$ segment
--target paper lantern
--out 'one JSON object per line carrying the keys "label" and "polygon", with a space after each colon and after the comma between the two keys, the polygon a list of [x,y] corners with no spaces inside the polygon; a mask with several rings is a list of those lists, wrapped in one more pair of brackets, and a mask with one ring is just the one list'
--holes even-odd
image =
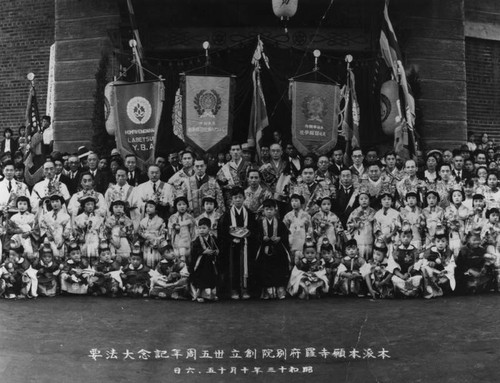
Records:
{"label": "paper lantern", "polygon": [[105,124],[106,130],[109,135],[113,136],[115,135],[116,123],[115,119],[111,111],[112,107],[114,107],[116,102],[114,91],[114,84],[120,84],[125,83],[125,81],[114,81],[106,84],[104,92],[105,98],[105,106],[104,104],[105,112]]}
{"label": "paper lantern", "polygon": [[282,19],[287,19],[294,16],[297,10],[298,0],[273,0],[272,3],[274,14],[278,17]]}
{"label": "paper lantern", "polygon": [[381,116],[382,130],[386,135],[393,136],[396,128],[401,122],[401,113],[399,101],[399,86],[397,82],[393,80],[389,80],[382,84],[380,92]]}

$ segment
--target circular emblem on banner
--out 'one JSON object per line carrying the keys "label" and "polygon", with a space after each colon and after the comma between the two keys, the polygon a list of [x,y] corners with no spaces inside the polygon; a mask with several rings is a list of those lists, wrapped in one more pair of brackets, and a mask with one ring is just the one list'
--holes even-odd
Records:
{"label": "circular emblem on banner", "polygon": [[138,96],[130,99],[127,105],[127,115],[131,121],[137,124],[144,124],[151,118],[152,110],[151,105],[148,100],[143,97]]}
{"label": "circular emblem on banner", "polygon": [[383,94],[380,94],[381,112],[381,120],[383,123],[387,119],[391,112],[391,104],[389,98]]}
{"label": "circular emblem on banner", "polygon": [[208,117],[214,118],[217,114],[221,107],[221,103],[222,101],[220,95],[214,90],[201,90],[194,98],[194,106],[201,118]]}
{"label": "circular emblem on banner", "polygon": [[304,98],[303,102],[302,107],[303,112],[307,120],[311,120],[315,121],[322,122],[328,111],[328,107],[327,107],[325,98],[319,96],[309,95]]}

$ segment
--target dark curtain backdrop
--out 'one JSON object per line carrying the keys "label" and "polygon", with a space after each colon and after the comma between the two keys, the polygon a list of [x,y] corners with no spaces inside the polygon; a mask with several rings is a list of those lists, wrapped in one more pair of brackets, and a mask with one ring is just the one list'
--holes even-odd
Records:
{"label": "dark curtain backdrop", "polygon": [[[309,72],[314,68],[314,59],[312,54],[294,49],[283,48],[271,41],[264,40],[264,49],[269,59],[271,69],[269,70],[262,64],[261,79],[266,102],[270,125],[264,132],[264,140],[270,142],[273,129],[280,131],[285,141],[291,140],[291,103],[288,98],[289,78]],[[208,74],[220,74],[220,70],[236,75],[235,114],[233,130],[233,142],[246,142],[248,131],[253,88],[251,59],[256,45],[256,39],[235,48],[211,53],[211,65],[216,69],[208,68]],[[177,51],[168,56],[147,59],[145,67],[155,73],[162,75],[165,80],[166,93],[162,117],[160,124],[157,147],[157,154],[162,155],[181,150],[185,145],[172,131],[172,111],[175,95],[179,85],[179,73],[192,70],[203,65],[204,61],[199,52],[181,52]],[[360,131],[362,146],[367,147],[386,143],[391,140],[383,135],[380,125],[379,86],[374,86],[378,81],[375,75],[376,71],[375,59],[370,55],[363,56],[354,54],[353,66],[356,79],[356,89],[361,111]],[[345,84],[346,76],[345,62],[340,54],[333,52],[325,52],[319,61],[320,72],[333,79],[341,85]],[[193,73],[205,73],[204,68]],[[314,74],[304,78],[314,80]],[[321,80],[321,76],[317,75],[317,80]]]}

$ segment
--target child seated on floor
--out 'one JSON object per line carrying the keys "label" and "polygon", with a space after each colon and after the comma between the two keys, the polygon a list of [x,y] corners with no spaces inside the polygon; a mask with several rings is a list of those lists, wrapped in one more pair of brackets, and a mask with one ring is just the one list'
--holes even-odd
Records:
{"label": "child seated on floor", "polygon": [[136,244],[133,249],[130,258],[130,262],[122,268],[121,276],[125,291],[123,295],[133,297],[149,297],[150,281],[150,268],[144,265],[143,255],[140,250],[139,244]]}
{"label": "child seated on floor", "polygon": [[53,297],[58,293],[58,283],[59,275],[63,267],[63,265],[56,261],[53,256],[53,252],[49,242],[47,241],[42,244],[39,250],[39,258],[34,262],[33,267],[37,271],[38,285],[38,293],[40,296]]}
{"label": "child seated on floor", "polygon": [[79,245],[76,243],[71,243],[69,246],[69,254],[61,272],[61,291],[65,293],[82,295],[87,294],[89,279],[93,272],[89,265],[89,261],[87,258],[83,258]]}
{"label": "child seated on floor", "polygon": [[314,242],[309,238],[307,239],[303,249],[303,257],[300,258],[295,265],[292,271],[288,285],[288,291],[291,296],[297,296],[301,299],[308,299],[312,297],[320,298],[322,294],[328,293],[329,287],[329,282],[326,276],[326,272],[321,261],[318,256]]}
{"label": "child seated on floor", "polygon": [[326,238],[320,246],[320,257],[322,265],[325,270],[325,275],[329,282],[329,292],[333,294],[335,292],[333,288],[334,281],[337,273],[338,268],[342,260],[340,253],[333,249],[333,247]]}
{"label": "child seated on floor", "polygon": [[456,266],[453,253],[448,245],[448,235],[444,229],[438,229],[436,232],[434,245],[424,253],[420,268],[423,278],[424,298],[430,298],[442,296],[444,292],[448,293],[454,290],[456,285],[454,274]]}
{"label": "child seated on floor", "polygon": [[413,238],[413,234],[411,228],[403,228],[400,237],[401,243],[394,251],[388,262],[387,271],[392,274],[391,282],[393,283],[395,296],[400,295],[411,297],[416,297],[421,293],[422,287],[422,276],[418,268],[414,268],[419,259],[419,253],[415,246],[411,244]]}
{"label": "child seated on floor", "polygon": [[481,240],[479,234],[472,232],[467,237],[467,244],[460,249],[456,262],[455,276],[457,284],[457,291],[461,293],[472,294],[476,293],[487,292],[495,288],[496,283],[495,268],[495,259],[489,254],[487,254],[484,248],[480,246]]}
{"label": "child seated on floor", "polygon": [[382,298],[393,298],[393,288],[391,280],[392,274],[387,271],[387,254],[388,250],[384,240],[376,240],[373,249],[373,258],[361,267],[360,271],[366,283],[369,293],[373,299]]}
{"label": "child seated on floor", "polygon": [[159,250],[161,254],[161,258],[157,265],[155,270],[151,272],[151,283],[150,296],[159,298],[178,299],[189,299],[189,292],[188,281],[189,273],[186,264],[175,253],[173,247],[164,240],[160,244]]}
{"label": "child seated on floor", "polygon": [[31,264],[24,255],[24,249],[20,243],[20,242],[14,240],[10,242],[9,261],[13,263],[13,269],[12,278],[13,284],[12,289],[9,294],[14,294],[16,299],[31,298],[36,298],[38,294],[37,291],[37,282],[36,271],[31,266]]}
{"label": "child seated on floor", "polygon": [[338,268],[335,283],[335,287],[341,295],[350,296],[348,295],[364,296],[363,282],[363,278],[361,274],[360,269],[366,261],[359,255],[359,250],[355,239],[351,239],[346,242],[345,246],[344,255],[341,263]]}
{"label": "child seated on floor", "polygon": [[120,264],[113,255],[106,241],[102,241],[99,246],[99,260],[93,265],[94,275],[90,277],[89,288],[89,293],[95,296],[104,295],[115,297],[117,296],[123,286],[120,276]]}

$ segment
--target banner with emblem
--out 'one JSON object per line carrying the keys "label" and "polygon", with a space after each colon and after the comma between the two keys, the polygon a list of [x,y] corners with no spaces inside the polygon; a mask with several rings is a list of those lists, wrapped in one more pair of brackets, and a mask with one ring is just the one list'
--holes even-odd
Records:
{"label": "banner with emblem", "polygon": [[124,158],[128,153],[137,156],[138,164],[143,169],[154,162],[154,158],[158,127],[162,111],[164,96],[164,86],[162,81],[148,81],[150,82],[128,83],[113,83],[111,99],[114,101],[110,103],[110,111],[116,124],[115,135],[117,146]]}
{"label": "banner with emblem", "polygon": [[215,151],[217,147],[225,146],[231,141],[233,118],[234,92],[235,81],[233,76],[218,76],[196,75],[185,74],[181,79],[181,84],[183,96],[183,130],[185,142],[199,152]]}
{"label": "banner with emblem", "polygon": [[313,82],[308,82],[292,80],[290,84],[292,107],[292,135],[293,143],[299,152],[304,155],[311,152],[321,155],[326,153],[333,149],[337,143],[338,133],[338,123],[340,100],[340,87],[336,84]]}

